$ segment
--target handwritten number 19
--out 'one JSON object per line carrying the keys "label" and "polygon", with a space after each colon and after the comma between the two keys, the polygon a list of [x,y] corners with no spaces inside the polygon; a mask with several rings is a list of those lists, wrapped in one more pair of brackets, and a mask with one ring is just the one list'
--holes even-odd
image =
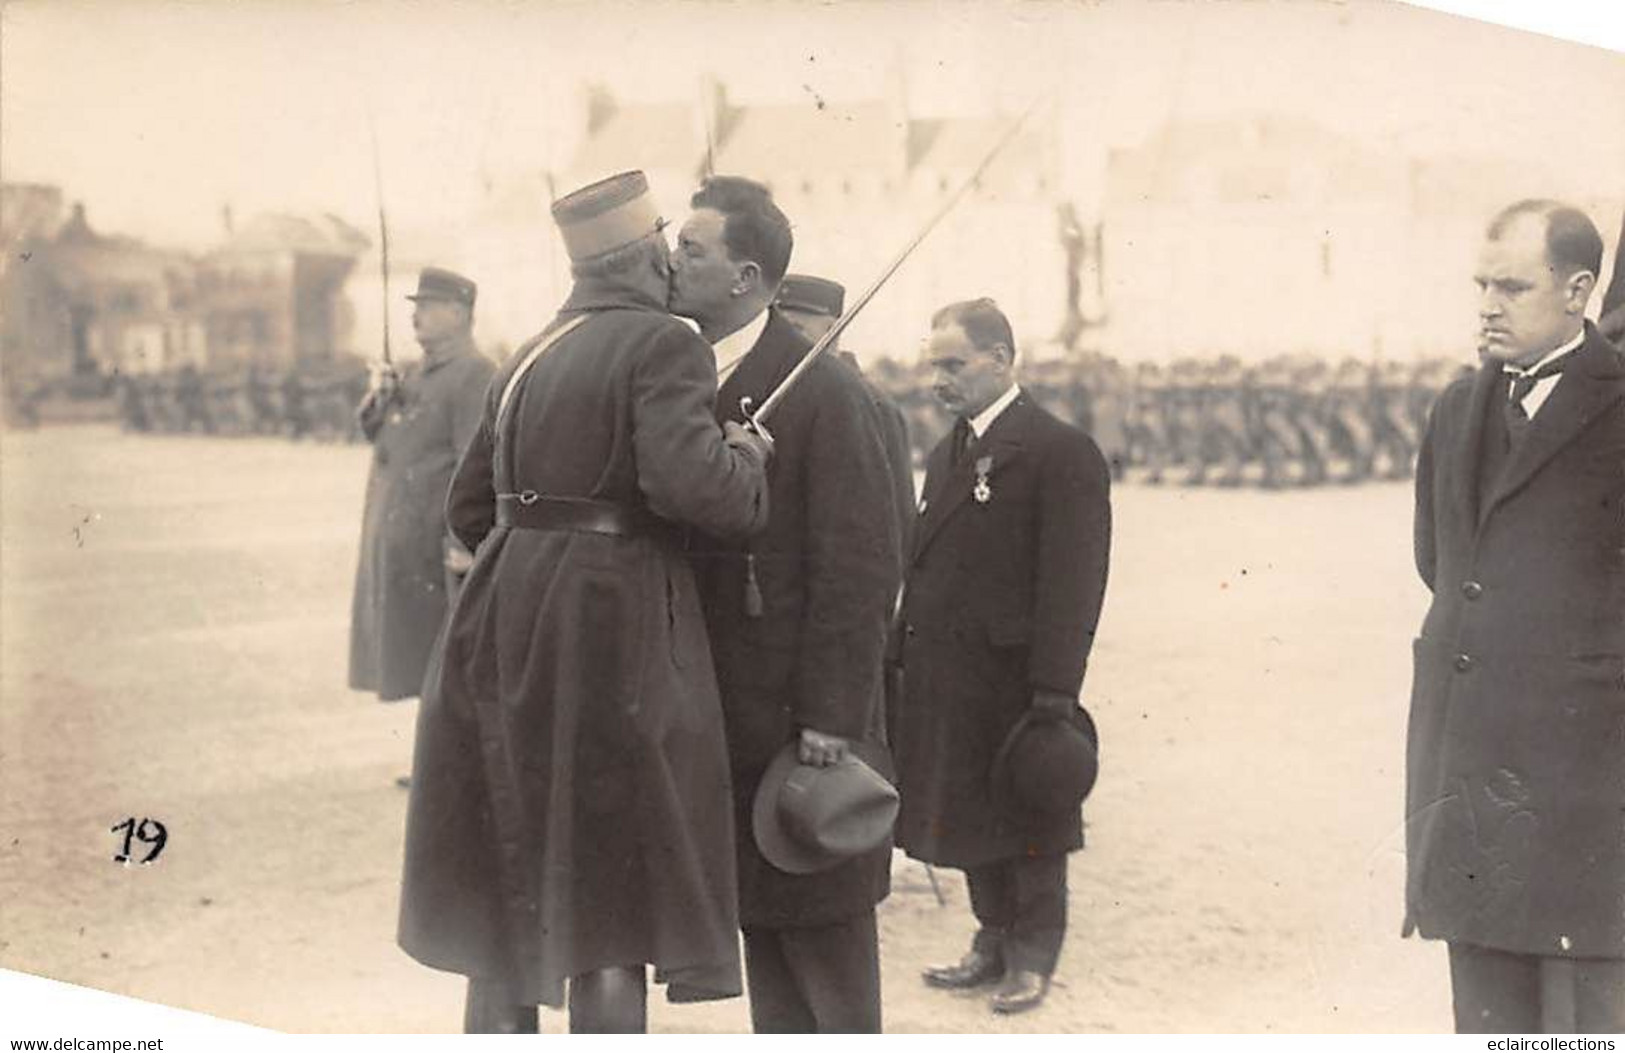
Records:
{"label": "handwritten number 19", "polygon": [[162,822],[144,817],[139,820],[130,817],[111,828],[111,832],[118,833],[122,831],[121,850],[112,858],[115,862],[126,863],[131,860],[135,841],[149,846],[146,855],[138,862],[145,864],[153,862],[163,850],[167,840],[167,830]]}

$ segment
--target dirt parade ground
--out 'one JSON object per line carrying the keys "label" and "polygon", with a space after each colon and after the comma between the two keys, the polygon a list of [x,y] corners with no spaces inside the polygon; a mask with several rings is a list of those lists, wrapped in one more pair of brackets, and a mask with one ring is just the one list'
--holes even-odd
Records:
{"label": "dirt parade ground", "polygon": [[[300,1032],[446,1032],[460,1027],[463,981],[412,962],[394,943],[406,794],[394,782],[409,766],[414,704],[383,705],[345,689],[348,616],[368,450],[263,439],[132,437],[90,426],[7,433],[3,440],[3,621],[0,625],[0,966],[282,1030]],[[959,875],[940,871],[941,906],[921,865],[897,856],[894,894],[880,909],[885,1025],[892,1032],[1445,1031],[1451,1024],[1443,947],[1401,938],[1403,748],[1410,645],[1425,599],[1410,563],[1410,489],[1395,483],[1286,493],[1119,486],[1111,584],[1085,696],[1103,735],[1101,778],[1086,809],[1089,848],[1071,858],[1070,930],[1051,998],[1034,1014],[994,1019],[981,996],[927,990],[918,970],[963,952],[973,923]],[[744,1000],[674,1008],[652,1000],[655,1031],[748,1031]],[[154,864],[120,864],[121,822],[162,821],[168,839]]]}

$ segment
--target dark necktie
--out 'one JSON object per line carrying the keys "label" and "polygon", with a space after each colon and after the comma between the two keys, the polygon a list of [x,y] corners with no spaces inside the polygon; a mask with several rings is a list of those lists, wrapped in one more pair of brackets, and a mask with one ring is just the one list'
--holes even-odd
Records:
{"label": "dark necktie", "polygon": [[973,432],[969,421],[963,417],[959,417],[956,421],[953,432],[952,465],[956,467],[963,463],[973,440]]}
{"label": "dark necktie", "polygon": [[1530,428],[1531,421],[1523,402],[1541,380],[1561,374],[1575,352],[1569,352],[1530,372],[1507,372],[1510,379],[1508,397],[1503,409],[1512,446],[1518,445]]}

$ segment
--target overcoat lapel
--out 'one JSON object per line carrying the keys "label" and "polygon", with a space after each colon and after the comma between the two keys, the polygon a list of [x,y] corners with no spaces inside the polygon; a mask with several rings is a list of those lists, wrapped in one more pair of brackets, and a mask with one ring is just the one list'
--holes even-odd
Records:
{"label": "overcoat lapel", "polygon": [[[776,310],[769,309],[769,319],[755,345],[745,355],[719,388],[717,404],[718,420],[743,420],[740,404],[741,398],[749,396],[758,407],[795,366],[797,358],[794,352],[799,345],[795,337],[795,332]],[[772,424],[769,420],[767,429],[772,432]]]}
{"label": "overcoat lapel", "polygon": [[[962,463],[949,465],[951,442],[940,443],[928,468],[925,504],[921,517],[913,555],[917,557],[925,552],[940,529],[972,495],[976,473],[975,464],[984,458],[992,458],[989,479],[995,478],[1011,459],[1020,455],[1025,446],[1032,410],[1028,397],[1024,391],[993,423],[986,434],[971,447]],[[942,481],[933,486],[933,476]]]}
{"label": "overcoat lapel", "polygon": [[1455,482],[1447,488],[1458,503],[1458,521],[1469,535],[1486,507],[1488,496],[1479,494],[1480,468],[1486,415],[1495,399],[1504,393],[1501,366],[1491,360],[1481,367],[1475,379],[1468,408],[1468,418],[1454,453]]}

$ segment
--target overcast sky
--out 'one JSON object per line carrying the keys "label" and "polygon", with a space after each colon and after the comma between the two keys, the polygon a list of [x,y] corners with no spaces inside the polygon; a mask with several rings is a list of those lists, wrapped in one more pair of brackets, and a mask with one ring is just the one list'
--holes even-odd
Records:
{"label": "overcast sky", "polygon": [[1374,147],[1426,154],[1485,153],[1602,172],[1625,184],[1625,55],[1388,3],[1248,2],[956,3],[893,2],[387,3],[293,0],[277,3],[6,1],[0,11],[0,171],[5,179],[55,183],[87,204],[97,227],[197,247],[218,236],[221,210],[333,210],[365,228],[375,207],[370,129],[376,129],[390,210],[455,220],[505,181],[567,160],[580,83],[596,78],[627,99],[696,98],[701,75],[714,74],[743,102],[875,97],[899,68],[916,111],[946,114],[1015,109],[1039,93],[1058,98],[1074,134],[1069,148],[1080,172],[1108,146],[1136,143],[1171,117],[1269,110],[1309,115]]}

